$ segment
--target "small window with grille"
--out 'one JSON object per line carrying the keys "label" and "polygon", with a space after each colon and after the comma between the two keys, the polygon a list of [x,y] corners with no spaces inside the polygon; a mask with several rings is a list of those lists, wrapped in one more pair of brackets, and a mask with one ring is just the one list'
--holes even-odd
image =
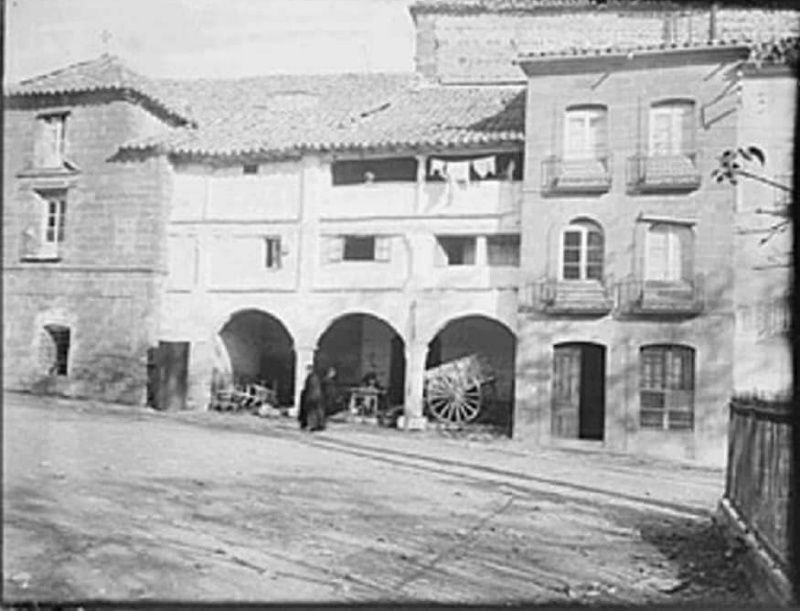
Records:
{"label": "small window with grille", "polygon": [[282,264],[281,240],[279,236],[270,236],[265,238],[265,265],[267,269],[281,269]]}
{"label": "small window with grille", "polygon": [[640,427],[647,429],[678,430],[692,430],[694,426],[694,400],[695,372],[694,351],[691,347],[676,345],[653,345],[642,347],[640,353]]}

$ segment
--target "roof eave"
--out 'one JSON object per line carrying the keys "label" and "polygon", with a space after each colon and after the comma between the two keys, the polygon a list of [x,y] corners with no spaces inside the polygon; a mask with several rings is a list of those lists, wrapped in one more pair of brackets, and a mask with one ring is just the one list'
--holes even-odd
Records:
{"label": "roof eave", "polygon": [[593,69],[606,68],[610,66],[623,67],[630,62],[639,59],[654,59],[663,58],[666,62],[692,58],[697,61],[710,60],[718,60],[728,57],[740,60],[746,59],[752,46],[744,44],[719,45],[696,47],[648,48],[623,50],[608,52],[590,52],[572,55],[521,56],[512,62],[517,65],[529,76],[567,72],[580,68],[588,71]]}

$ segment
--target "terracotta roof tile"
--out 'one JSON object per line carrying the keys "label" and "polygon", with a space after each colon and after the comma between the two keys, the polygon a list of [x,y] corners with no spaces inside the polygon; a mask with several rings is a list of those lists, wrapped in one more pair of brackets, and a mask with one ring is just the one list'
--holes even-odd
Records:
{"label": "terracotta roof tile", "polygon": [[[166,137],[128,143],[124,148],[131,150],[157,147],[175,154],[204,155],[293,154],[310,151],[418,147],[443,147],[489,145],[501,143],[522,143],[524,136],[524,91],[519,87],[470,87],[419,86],[415,79],[398,79],[394,90],[379,91],[385,75],[359,75],[357,79],[344,77],[352,85],[358,85],[358,90],[342,87],[329,89],[327,96],[315,104],[306,104],[299,107],[271,108],[267,102],[227,116],[218,116],[197,128],[177,131]],[[298,84],[290,78],[280,78],[282,86]],[[321,86],[311,78],[309,88]],[[274,96],[278,86],[274,83],[270,86]],[[373,76],[376,87],[369,87]],[[361,99],[355,97],[359,90]]]}
{"label": "terracotta roof tile", "polygon": [[564,49],[526,53],[518,56],[517,63],[532,60],[557,58],[606,56],[621,55],[632,53],[654,53],[681,50],[696,50],[726,48],[740,48],[745,49],[752,48],[758,43],[744,40],[728,40],[724,41],[700,41],[676,43],[662,43],[645,45],[629,46],[597,47],[576,47]]}
{"label": "terracotta roof tile", "polygon": [[5,95],[16,96],[56,95],[60,94],[102,91],[117,91],[130,93],[141,96],[146,102],[183,123],[190,123],[191,119],[184,109],[167,99],[156,82],[133,71],[115,56],[105,54],[96,59],[78,63],[44,75],[28,79],[6,88]]}
{"label": "terracotta roof tile", "polygon": [[588,10],[624,6],[631,9],[644,8],[652,10],[654,8],[673,8],[681,4],[681,0],[416,0],[409,8],[412,14],[433,13],[439,13],[461,15],[487,13],[532,13],[557,10]]}

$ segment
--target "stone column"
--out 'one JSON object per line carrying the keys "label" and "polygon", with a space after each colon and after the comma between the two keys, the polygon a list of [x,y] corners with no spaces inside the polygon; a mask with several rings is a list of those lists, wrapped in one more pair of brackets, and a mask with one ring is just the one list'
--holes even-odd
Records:
{"label": "stone column", "polygon": [[416,190],[415,213],[420,214],[423,210],[425,202],[426,169],[427,161],[427,157],[423,155],[416,156],[417,164]]}
{"label": "stone column", "polygon": [[484,234],[476,237],[476,243],[475,264],[479,269],[486,268],[488,265],[487,238]]}
{"label": "stone column", "polygon": [[423,414],[423,393],[425,362],[427,351],[427,345],[418,343],[411,343],[406,350],[406,381],[403,426],[406,430],[420,430],[425,428],[427,421]]}
{"label": "stone column", "polygon": [[295,347],[295,395],[294,406],[290,412],[292,416],[296,416],[299,409],[301,393],[305,382],[306,374],[306,367],[313,362],[315,349],[312,347]]}

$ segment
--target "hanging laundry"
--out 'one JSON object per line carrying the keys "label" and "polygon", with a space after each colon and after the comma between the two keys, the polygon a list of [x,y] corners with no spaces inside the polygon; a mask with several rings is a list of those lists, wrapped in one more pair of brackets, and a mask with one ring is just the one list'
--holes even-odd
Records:
{"label": "hanging laundry", "polygon": [[476,175],[482,180],[496,173],[496,157],[494,156],[473,160],[472,163],[472,168]]}
{"label": "hanging laundry", "polygon": [[470,161],[464,161],[462,162],[447,162],[446,168],[447,176],[453,181],[461,183],[465,183],[469,182],[470,174]]}
{"label": "hanging laundry", "polygon": [[444,179],[447,175],[447,164],[444,160],[433,158],[431,160],[431,167],[430,171],[432,176],[438,176]]}

